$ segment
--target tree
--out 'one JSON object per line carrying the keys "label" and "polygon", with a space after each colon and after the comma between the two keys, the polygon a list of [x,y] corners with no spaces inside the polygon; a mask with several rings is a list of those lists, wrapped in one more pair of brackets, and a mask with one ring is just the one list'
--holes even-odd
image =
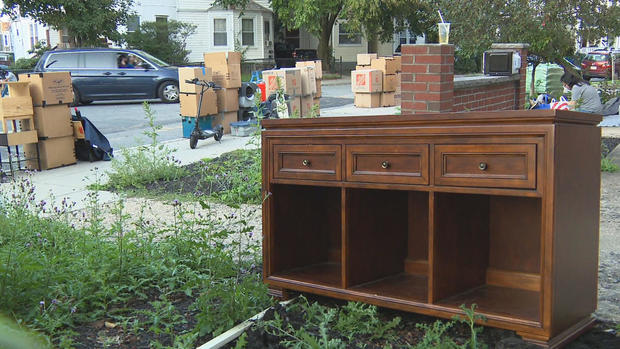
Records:
{"label": "tree", "polygon": [[188,23],[172,20],[165,22],[143,22],[136,31],[124,34],[124,39],[129,48],[139,49],[149,53],[171,64],[184,64],[188,63],[187,55],[191,52],[186,49],[186,39],[196,31],[196,26]]}
{"label": "tree", "polygon": [[426,1],[420,0],[354,0],[348,2],[341,16],[347,19],[347,24],[353,31],[362,32],[369,42],[369,52],[377,52],[377,42],[390,42],[393,38],[394,34],[407,29],[413,35],[421,35],[430,29],[436,23],[432,14],[432,9]]}
{"label": "tree", "polygon": [[119,41],[120,37],[117,27],[126,24],[127,18],[131,14],[130,10],[133,0],[4,0],[3,13],[14,17],[19,15],[30,17],[39,22],[46,24],[55,29],[60,30],[67,29],[71,42],[75,46],[100,46],[103,40]]}
{"label": "tree", "polygon": [[[427,27],[428,21],[431,17],[427,10],[431,8],[422,0],[271,0],[271,5],[273,10],[283,24],[289,29],[303,29],[319,39],[317,50],[318,57],[323,61],[324,68],[329,69],[332,56],[332,48],[330,44],[333,27],[338,19],[346,21],[350,29],[362,31],[370,41],[390,41],[394,32],[406,28],[411,29],[413,33],[422,33]],[[244,9],[251,0],[216,0],[216,4],[220,5],[226,8],[232,7]]]}
{"label": "tree", "polygon": [[40,44],[42,43],[40,42],[34,44],[34,47],[27,52],[34,55],[29,58],[21,58],[15,61],[15,62],[10,68],[13,72],[26,70],[29,71],[33,69],[40,58],[46,51],[50,50],[49,46]]}
{"label": "tree", "polygon": [[542,60],[559,63],[567,70],[575,72],[563,57],[574,54],[575,37],[577,33],[605,33],[618,31],[618,18],[606,18],[611,13],[618,10],[613,7],[608,8],[606,0],[476,0],[464,1],[440,0],[434,3],[437,9],[441,9],[445,19],[451,23],[450,39],[459,48],[459,54],[465,57],[481,56],[483,51],[489,49],[492,42],[522,42],[530,44],[530,52],[538,58],[534,64],[534,75],[536,63]]}

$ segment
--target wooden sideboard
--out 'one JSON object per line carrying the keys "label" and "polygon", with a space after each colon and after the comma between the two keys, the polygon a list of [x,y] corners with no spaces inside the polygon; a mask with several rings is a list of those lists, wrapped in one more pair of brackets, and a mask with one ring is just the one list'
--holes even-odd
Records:
{"label": "wooden sideboard", "polygon": [[597,301],[600,181],[600,116],[566,111],[539,110],[303,119],[264,120],[262,137],[263,161],[263,239],[264,277],[272,295],[283,297],[292,290],[369,303],[380,306],[446,318],[462,313],[458,306],[475,303],[487,320],[482,324],[516,331],[525,339],[542,346],[557,347],[567,343],[592,324]]}

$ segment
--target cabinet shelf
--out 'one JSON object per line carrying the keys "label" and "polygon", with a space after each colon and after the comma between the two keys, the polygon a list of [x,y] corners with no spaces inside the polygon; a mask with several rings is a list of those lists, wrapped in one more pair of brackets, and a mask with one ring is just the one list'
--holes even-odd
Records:
{"label": "cabinet shelf", "polygon": [[394,275],[349,288],[350,290],[368,294],[408,301],[421,302],[427,302],[428,296],[428,278],[423,275],[415,275],[404,273]]}
{"label": "cabinet shelf", "polygon": [[321,263],[319,264],[311,265],[284,271],[273,274],[273,276],[285,279],[333,287],[341,287],[341,264],[337,263]]}

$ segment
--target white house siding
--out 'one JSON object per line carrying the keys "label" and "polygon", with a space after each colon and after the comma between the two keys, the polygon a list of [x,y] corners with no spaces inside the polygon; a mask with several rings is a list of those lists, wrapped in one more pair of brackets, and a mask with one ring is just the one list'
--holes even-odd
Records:
{"label": "white house siding", "polygon": [[[269,59],[269,47],[265,44],[271,42],[271,47],[273,47],[273,20],[271,14],[265,11],[245,11],[242,17],[239,17],[240,13],[238,11],[234,11],[234,36],[240,46],[242,43],[242,19],[252,19],[254,27],[254,45],[248,46],[241,46],[245,53],[244,58],[248,60],[256,60]],[[272,28],[270,30],[270,37],[266,39],[264,21],[269,21]]]}
{"label": "white house siding", "polygon": [[151,22],[155,21],[157,16],[166,16],[168,19],[175,20],[177,19],[177,0],[136,0],[133,6],[133,9],[140,18],[140,23],[147,22]]}

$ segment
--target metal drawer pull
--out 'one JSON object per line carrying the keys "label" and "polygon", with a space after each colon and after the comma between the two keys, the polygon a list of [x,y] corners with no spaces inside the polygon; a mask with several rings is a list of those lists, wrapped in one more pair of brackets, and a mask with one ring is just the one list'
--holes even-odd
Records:
{"label": "metal drawer pull", "polygon": [[483,162],[480,162],[478,167],[480,167],[478,168],[482,171],[485,171],[486,170],[488,166],[487,163]]}
{"label": "metal drawer pull", "polygon": [[306,159],[305,158],[302,162],[302,165],[308,167],[310,166],[310,161]]}
{"label": "metal drawer pull", "polygon": [[388,161],[383,161],[381,164],[381,166],[383,169],[387,169],[390,165]]}

